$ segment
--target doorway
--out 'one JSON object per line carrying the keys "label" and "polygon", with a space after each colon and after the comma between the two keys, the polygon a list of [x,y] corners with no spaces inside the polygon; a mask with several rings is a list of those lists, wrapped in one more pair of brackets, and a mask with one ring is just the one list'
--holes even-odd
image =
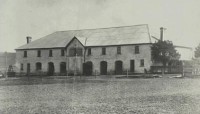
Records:
{"label": "doorway", "polygon": [[29,77],[30,71],[30,63],[27,63],[27,74]]}
{"label": "doorway", "polygon": [[105,61],[101,61],[100,66],[100,74],[103,75],[107,75],[107,62]]}
{"label": "doorway", "polygon": [[60,73],[62,74],[66,74],[66,62],[61,62],[60,65]]}
{"label": "doorway", "polygon": [[135,72],[135,60],[130,60],[130,72]]}
{"label": "doorway", "polygon": [[87,75],[92,75],[93,67],[93,65],[91,61],[88,62],[84,63],[83,64],[83,74],[89,76]]}
{"label": "doorway", "polygon": [[123,62],[121,61],[116,61],[115,64],[115,74],[117,75],[121,75],[123,72]]}
{"label": "doorway", "polygon": [[55,71],[54,67],[54,63],[50,62],[48,64],[48,75],[50,76],[54,75],[54,69]]}

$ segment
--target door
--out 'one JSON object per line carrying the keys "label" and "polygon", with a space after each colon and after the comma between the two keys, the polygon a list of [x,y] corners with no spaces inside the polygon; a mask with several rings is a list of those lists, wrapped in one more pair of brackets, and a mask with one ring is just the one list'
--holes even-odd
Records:
{"label": "door", "polygon": [[60,65],[60,73],[61,75],[65,75],[66,73],[66,62],[61,62]]}
{"label": "door", "polygon": [[83,74],[86,75],[92,75],[93,67],[93,66],[92,62],[85,62],[87,63],[83,63]]}
{"label": "door", "polygon": [[27,75],[31,74],[30,73],[30,63],[27,63]]}
{"label": "door", "polygon": [[135,72],[135,61],[134,60],[130,60],[130,72]]}
{"label": "door", "polygon": [[116,61],[115,64],[115,71],[116,75],[121,75],[123,72],[123,65],[122,61]]}
{"label": "door", "polygon": [[101,75],[107,75],[107,62],[105,61],[101,61],[100,66],[100,71]]}
{"label": "door", "polygon": [[49,62],[48,65],[48,75],[50,76],[54,75],[54,64],[51,62]]}

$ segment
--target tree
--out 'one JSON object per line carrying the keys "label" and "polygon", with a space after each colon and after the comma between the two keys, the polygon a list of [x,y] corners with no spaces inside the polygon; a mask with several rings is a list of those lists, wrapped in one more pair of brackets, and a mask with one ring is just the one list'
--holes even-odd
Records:
{"label": "tree", "polygon": [[152,58],[153,62],[155,62],[162,63],[163,67],[162,73],[164,74],[165,68],[168,63],[175,60],[179,60],[180,56],[180,55],[174,47],[172,42],[170,41],[163,41],[159,40],[159,41],[153,44],[152,47]]}
{"label": "tree", "polygon": [[195,49],[195,58],[199,58],[200,56],[200,43]]}

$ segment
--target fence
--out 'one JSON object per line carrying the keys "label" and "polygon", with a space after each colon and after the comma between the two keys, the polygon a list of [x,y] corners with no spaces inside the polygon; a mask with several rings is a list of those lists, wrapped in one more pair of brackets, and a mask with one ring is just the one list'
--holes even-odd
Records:
{"label": "fence", "polygon": [[192,71],[192,75],[200,75],[200,65],[194,65]]}
{"label": "fence", "polygon": [[150,72],[153,73],[162,73],[162,70],[165,69],[164,72],[167,73],[172,74],[173,73],[177,74],[178,73],[182,73],[183,71],[183,67],[181,66],[164,66],[166,67],[162,66],[151,66]]}

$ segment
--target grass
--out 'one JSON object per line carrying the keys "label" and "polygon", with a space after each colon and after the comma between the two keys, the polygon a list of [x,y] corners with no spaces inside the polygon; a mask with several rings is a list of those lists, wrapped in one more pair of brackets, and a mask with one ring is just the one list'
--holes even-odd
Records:
{"label": "grass", "polygon": [[120,79],[108,78],[104,79],[100,78],[91,78],[78,78],[74,80],[73,78],[30,78],[29,80],[26,78],[16,79],[0,80],[0,113],[3,114],[200,114],[200,78],[193,79],[187,78],[176,79],[172,78],[136,79]]}

